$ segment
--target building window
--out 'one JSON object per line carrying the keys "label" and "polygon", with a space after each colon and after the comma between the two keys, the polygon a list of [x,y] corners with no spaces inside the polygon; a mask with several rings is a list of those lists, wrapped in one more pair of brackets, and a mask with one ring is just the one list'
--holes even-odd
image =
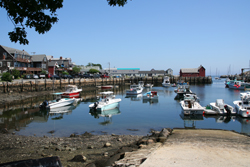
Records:
{"label": "building window", "polygon": [[11,63],[12,62],[7,62],[7,67],[10,67]]}
{"label": "building window", "polygon": [[0,67],[2,67],[2,62],[0,62]]}

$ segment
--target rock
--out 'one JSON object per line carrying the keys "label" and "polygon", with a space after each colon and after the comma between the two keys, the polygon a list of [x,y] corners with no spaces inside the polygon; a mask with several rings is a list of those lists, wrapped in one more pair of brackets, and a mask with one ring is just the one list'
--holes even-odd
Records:
{"label": "rock", "polygon": [[55,132],[55,130],[52,130],[47,133],[51,133],[51,134]]}
{"label": "rock", "polygon": [[148,139],[147,142],[148,146],[149,144],[153,144],[154,142],[154,140],[152,139]]}
{"label": "rock", "polygon": [[95,167],[97,166],[93,163],[89,163],[91,164],[87,164],[86,167]]}
{"label": "rock", "polygon": [[86,147],[89,149],[93,149],[95,147],[91,145],[91,146]]}
{"label": "rock", "polygon": [[71,134],[70,137],[75,137],[76,135],[75,134]]}
{"label": "rock", "polygon": [[167,137],[170,133],[168,129],[167,128],[163,128],[159,135],[159,137]]}
{"label": "rock", "polygon": [[162,143],[166,141],[167,139],[167,137],[158,137],[158,140],[157,141]]}
{"label": "rock", "polygon": [[78,162],[84,162],[88,159],[84,156],[82,155],[77,155],[72,159],[69,161]]}
{"label": "rock", "polygon": [[123,139],[119,138],[116,140],[121,142],[122,140]]}
{"label": "rock", "polygon": [[9,132],[8,131],[7,128],[4,128],[0,131],[5,134]]}
{"label": "rock", "polygon": [[105,143],[104,147],[110,147],[111,145],[111,144],[107,142],[108,143]]}

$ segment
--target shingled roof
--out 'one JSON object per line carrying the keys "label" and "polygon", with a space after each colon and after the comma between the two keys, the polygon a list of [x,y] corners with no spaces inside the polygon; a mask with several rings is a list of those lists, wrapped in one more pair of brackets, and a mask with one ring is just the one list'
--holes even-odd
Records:
{"label": "shingled roof", "polygon": [[7,51],[10,55],[15,53],[19,54],[23,55],[21,54],[28,55],[29,55],[29,53],[23,50],[19,50],[14,48],[7,47],[2,45],[0,45],[3,49]]}
{"label": "shingled roof", "polygon": [[46,58],[46,55],[45,54],[41,54],[39,55],[32,55],[32,61],[35,62],[42,62],[45,56]]}
{"label": "shingled roof", "polygon": [[182,68],[181,71],[183,73],[199,73],[199,69],[203,67],[204,68],[201,64],[198,68]]}

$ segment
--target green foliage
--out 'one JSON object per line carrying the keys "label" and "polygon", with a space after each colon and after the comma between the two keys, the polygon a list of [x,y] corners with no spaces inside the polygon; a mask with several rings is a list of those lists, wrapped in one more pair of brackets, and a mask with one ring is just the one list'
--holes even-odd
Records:
{"label": "green foliage", "polygon": [[89,73],[98,73],[100,71],[95,69],[91,69],[90,68]]}
{"label": "green foliage", "polygon": [[19,70],[13,69],[12,72],[12,74],[16,80],[19,76],[20,74],[20,71]]}
{"label": "green foliage", "polygon": [[45,75],[46,73],[46,71],[42,69],[41,73],[39,74]]}
{"label": "green foliage", "polygon": [[78,74],[79,73],[81,68],[76,66],[75,65],[72,69],[72,70],[74,74]]}
{"label": "green foliage", "polygon": [[127,0],[107,0],[109,5],[112,6],[116,6],[116,5],[120,6],[124,6],[127,2]]}
{"label": "green foliage", "polygon": [[65,75],[69,75],[69,73],[65,71],[63,71],[62,74]]}
{"label": "green foliage", "polygon": [[37,31],[40,35],[41,33],[43,34],[51,29],[53,23],[54,25],[58,20],[56,13],[56,10],[62,8],[63,6],[63,0],[0,0],[0,7],[5,9],[7,11],[7,15],[10,19],[14,25],[14,31],[8,33],[9,36],[11,41],[15,43],[19,41],[20,44],[28,44],[29,42],[26,37],[27,37],[27,33],[25,29],[24,25],[29,28],[33,28],[34,27],[36,32]]}
{"label": "green foliage", "polygon": [[86,67],[91,66],[99,66],[100,68],[101,69],[102,69],[102,65],[101,64],[97,64],[91,63],[89,62],[87,66],[86,64]]}
{"label": "green foliage", "polygon": [[2,81],[6,81],[11,82],[12,80],[12,75],[10,73],[6,72],[7,73],[3,73],[2,76]]}

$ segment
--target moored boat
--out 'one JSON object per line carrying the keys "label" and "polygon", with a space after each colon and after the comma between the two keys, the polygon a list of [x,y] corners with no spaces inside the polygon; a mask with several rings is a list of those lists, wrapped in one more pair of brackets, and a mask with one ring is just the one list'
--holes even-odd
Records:
{"label": "moored boat", "polygon": [[112,110],[110,109],[118,108],[119,106],[119,102],[122,100],[119,98],[116,99],[115,96],[112,91],[107,91],[109,92],[102,92],[100,93],[102,96],[100,100],[101,101],[98,101],[89,105],[89,108],[92,109],[99,111]]}
{"label": "moored boat", "polygon": [[194,96],[184,96],[184,100],[181,101],[180,104],[182,108],[184,115],[197,114],[203,114],[204,109],[205,108],[201,106]]}
{"label": "moored boat", "polygon": [[109,89],[113,88],[113,85],[105,85],[101,86],[101,89]]}
{"label": "moored boat", "polygon": [[155,100],[153,99],[158,99],[159,96],[158,95],[157,91],[150,91],[144,94],[143,95],[143,99],[150,99]]}
{"label": "moored boat", "polygon": [[144,87],[147,88],[152,88],[153,86],[153,84],[147,83],[147,85],[146,83]]}
{"label": "moored boat", "polygon": [[76,99],[74,98],[61,98],[62,93],[54,93],[52,94],[57,96],[58,97],[54,100],[50,101],[45,101],[42,103],[41,103],[39,107],[45,109],[45,108],[47,109],[51,109],[64,106],[70,105],[74,103],[75,101],[76,103]]}
{"label": "moored boat", "polygon": [[234,105],[235,105],[236,113],[241,116],[244,117],[250,117],[250,92],[246,92],[244,93],[240,93],[240,100],[233,101]]}
{"label": "moored boat", "polygon": [[235,110],[233,109],[235,108],[223,102],[225,101],[222,99],[217,99],[216,102],[213,102],[209,104],[209,105],[205,107],[204,114],[210,114],[214,115],[212,114],[217,115],[215,114],[224,115],[229,115],[236,114]]}
{"label": "moored boat", "polygon": [[162,85],[164,87],[170,87],[171,85],[170,81],[169,76],[165,76],[163,80]]}
{"label": "moored boat", "polygon": [[77,89],[79,88],[75,85],[67,85],[65,88],[65,92],[62,92],[62,97],[73,98],[74,97],[75,98],[79,98],[80,96],[80,91],[81,93],[82,89]]}
{"label": "moored boat", "polygon": [[134,85],[130,85],[130,89],[126,91],[126,94],[129,95],[136,95],[142,93],[143,89],[144,88],[140,86],[142,85],[136,85],[132,84]]}

